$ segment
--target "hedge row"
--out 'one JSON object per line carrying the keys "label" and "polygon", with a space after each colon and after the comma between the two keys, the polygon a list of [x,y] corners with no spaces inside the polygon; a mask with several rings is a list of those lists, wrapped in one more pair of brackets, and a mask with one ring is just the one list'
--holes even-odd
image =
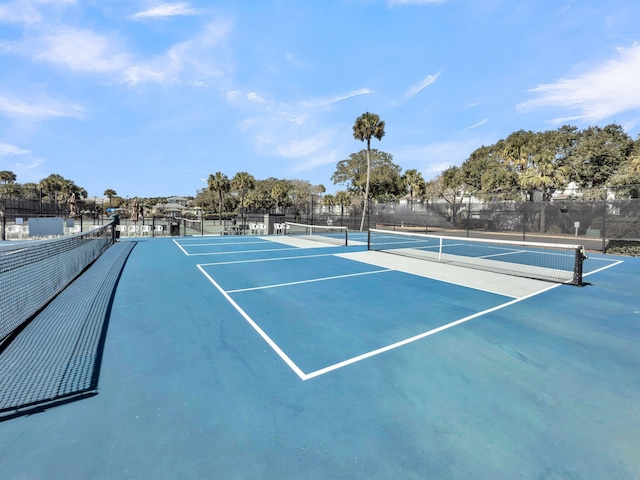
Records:
{"label": "hedge row", "polygon": [[640,240],[609,240],[606,249],[607,253],[614,254],[632,256],[640,256]]}

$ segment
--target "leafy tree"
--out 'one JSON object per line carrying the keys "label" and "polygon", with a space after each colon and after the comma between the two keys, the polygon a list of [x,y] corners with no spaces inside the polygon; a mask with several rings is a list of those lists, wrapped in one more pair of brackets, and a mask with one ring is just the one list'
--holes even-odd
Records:
{"label": "leafy tree", "polygon": [[117,196],[117,194],[115,190],[113,189],[106,189],[103,194],[103,195],[108,197],[109,199],[109,206],[111,209],[112,205],[112,201],[113,197]]}
{"label": "leafy tree", "polygon": [[617,198],[623,197],[640,198],[640,136],[634,141],[629,154],[620,166],[616,173],[609,178],[609,185],[615,189],[615,193]]}
{"label": "leafy tree", "polygon": [[366,112],[356,119],[353,129],[353,135],[356,140],[365,141],[367,146],[366,151],[367,164],[366,169],[366,179],[364,197],[364,206],[360,229],[361,232],[364,227],[364,222],[368,206],[370,182],[371,161],[370,156],[370,144],[372,138],[382,139],[385,134],[385,124],[377,114]]}
{"label": "leafy tree", "polygon": [[0,199],[4,193],[10,193],[14,190],[13,187],[15,182],[17,178],[16,174],[11,171],[6,170],[4,171],[0,171],[0,185],[2,188],[0,191]]}
{"label": "leafy tree", "polygon": [[52,200],[57,203],[58,201],[58,194],[62,192],[63,186],[66,180],[60,175],[56,174],[52,174],[47,177],[39,182],[39,186],[46,195]]}
{"label": "leafy tree", "polygon": [[249,207],[255,210],[269,211],[274,207],[275,202],[271,195],[273,186],[278,180],[275,178],[271,177],[264,180],[256,180],[254,189],[248,193],[245,199]]}
{"label": "leafy tree", "polygon": [[436,182],[438,184],[440,196],[446,201],[450,208],[451,214],[450,220],[453,222],[456,220],[463,196],[466,190],[466,186],[461,168],[457,166],[451,166],[444,171],[437,177]]}
{"label": "leafy tree", "polygon": [[226,175],[219,171],[212,175],[210,173],[208,180],[208,188],[212,193],[217,194],[219,202],[219,220],[221,223],[222,219],[223,203],[223,198],[225,194],[230,192],[231,188],[231,183]]}
{"label": "leafy tree", "polygon": [[289,206],[292,203],[291,198],[291,193],[293,189],[291,182],[287,180],[277,180],[273,185],[271,191],[271,198],[275,201],[275,205],[276,209]]}
{"label": "leafy tree", "polygon": [[329,213],[333,213],[333,208],[336,204],[336,198],[334,195],[330,194],[326,194],[322,199],[322,204],[327,207],[328,207]]}
{"label": "leafy tree", "polygon": [[402,177],[403,182],[406,186],[409,193],[411,206],[413,205],[414,197],[417,193],[419,195],[421,191],[424,186],[425,181],[422,175],[418,170],[414,169],[408,169]]}
{"label": "leafy tree", "polygon": [[247,172],[238,172],[231,180],[231,188],[240,193],[241,195],[241,207],[242,221],[244,224],[244,197],[247,191],[252,191],[255,187],[255,178]]}
{"label": "leafy tree", "polygon": [[[336,202],[341,208],[341,218],[344,218],[344,213],[345,207],[350,207],[352,200],[351,195],[346,191],[338,191],[335,196]],[[342,225],[342,220],[341,223]]]}
{"label": "leafy tree", "polygon": [[291,186],[291,190],[290,192],[292,205],[296,208],[296,213],[302,211],[308,212],[309,210],[313,188],[309,181],[293,179],[289,181]]}
{"label": "leafy tree", "polygon": [[486,200],[500,199],[505,200],[513,200],[520,195],[518,177],[514,169],[504,161],[499,153],[502,148],[501,140],[496,146],[483,146],[475,150],[461,166],[461,173],[467,188],[477,196]]}
{"label": "leafy tree", "polygon": [[577,181],[581,187],[592,188],[597,188],[605,186],[610,178],[622,166],[633,147],[633,142],[620,125],[613,124],[603,127],[590,127],[582,131],[578,137],[576,145],[571,154],[572,167],[576,173]]}
{"label": "leafy tree", "polygon": [[339,161],[331,178],[334,184],[342,184],[346,186],[348,191],[363,198],[364,205],[367,193],[367,177],[369,182],[369,197],[378,199],[398,196],[402,194],[405,188],[401,174],[401,167],[394,163],[392,155],[372,148],[369,153],[365,150],[350,155],[348,159]]}
{"label": "leafy tree", "polygon": [[17,178],[16,174],[11,171],[4,170],[6,171],[0,171],[0,183],[4,184],[8,184],[13,183],[15,182]]}

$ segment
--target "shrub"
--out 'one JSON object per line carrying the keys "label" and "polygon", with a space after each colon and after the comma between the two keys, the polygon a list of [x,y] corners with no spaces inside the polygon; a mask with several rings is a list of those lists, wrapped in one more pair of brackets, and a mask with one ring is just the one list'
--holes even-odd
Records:
{"label": "shrub", "polygon": [[606,250],[607,253],[614,254],[632,256],[640,256],[640,240],[609,240]]}

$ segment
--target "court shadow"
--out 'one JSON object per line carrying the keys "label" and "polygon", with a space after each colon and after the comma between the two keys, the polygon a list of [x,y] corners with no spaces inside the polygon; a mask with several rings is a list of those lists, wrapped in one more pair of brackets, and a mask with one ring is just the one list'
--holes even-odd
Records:
{"label": "court shadow", "polygon": [[76,279],[48,303],[45,307],[2,343],[0,350],[0,422],[22,416],[40,413],[54,407],[94,396],[97,392],[106,336],[117,286],[126,262],[135,245],[134,242],[121,242],[112,246]]}

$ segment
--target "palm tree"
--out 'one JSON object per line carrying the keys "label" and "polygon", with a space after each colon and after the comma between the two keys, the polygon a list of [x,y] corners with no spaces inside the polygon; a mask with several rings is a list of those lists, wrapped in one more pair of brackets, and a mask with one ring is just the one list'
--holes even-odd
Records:
{"label": "palm tree", "polygon": [[246,172],[239,172],[231,179],[231,188],[241,193],[241,217],[242,225],[244,225],[244,196],[246,192],[255,189],[255,178],[250,174]]}
{"label": "palm tree", "polygon": [[338,191],[336,194],[335,198],[338,205],[340,205],[341,209],[341,225],[343,224],[344,210],[344,208],[350,205],[351,203],[351,196],[348,192],[344,191]]}
{"label": "palm tree", "polygon": [[413,205],[414,197],[417,192],[419,193],[424,184],[424,180],[421,173],[415,169],[408,169],[403,176],[403,180],[405,184],[409,191],[411,206],[411,210],[413,210]]}
{"label": "palm tree", "polygon": [[109,199],[109,206],[111,209],[112,205],[112,198],[117,195],[116,191],[113,189],[108,189],[104,191],[103,195],[108,197]]}
{"label": "palm tree", "polygon": [[0,198],[4,192],[11,191],[11,190],[8,186],[13,184],[17,178],[16,174],[11,171],[0,171],[0,184],[4,185],[0,193]]}
{"label": "palm tree", "polygon": [[211,192],[218,194],[219,202],[219,218],[220,224],[222,221],[223,199],[224,194],[229,193],[231,187],[231,183],[226,175],[218,171],[214,175],[210,174],[208,180],[208,187]]}
{"label": "palm tree", "polygon": [[367,142],[367,161],[366,184],[365,191],[364,206],[360,229],[361,232],[364,226],[364,222],[368,209],[371,161],[370,158],[370,145],[372,136],[380,141],[385,134],[385,124],[377,114],[366,112],[356,119],[353,129],[353,133],[354,139]]}
{"label": "palm tree", "polygon": [[52,198],[57,205],[58,202],[58,195],[63,189],[65,185],[65,178],[58,174],[52,174],[40,181],[39,186],[47,195],[51,202]]}

